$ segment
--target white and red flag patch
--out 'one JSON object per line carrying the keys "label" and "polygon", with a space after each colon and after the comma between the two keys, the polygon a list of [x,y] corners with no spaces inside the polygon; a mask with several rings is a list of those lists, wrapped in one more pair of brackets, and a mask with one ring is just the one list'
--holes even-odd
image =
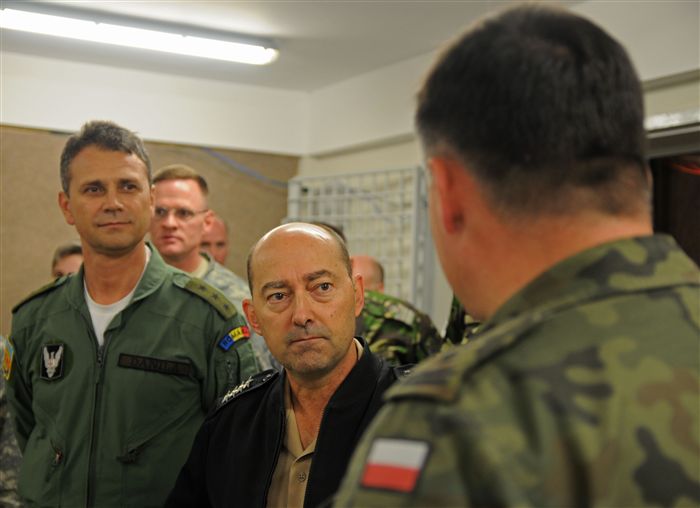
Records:
{"label": "white and red flag patch", "polygon": [[364,487],[388,490],[409,493],[413,491],[429,453],[430,447],[427,442],[414,440],[386,438],[376,438],[372,444],[362,477],[361,484]]}

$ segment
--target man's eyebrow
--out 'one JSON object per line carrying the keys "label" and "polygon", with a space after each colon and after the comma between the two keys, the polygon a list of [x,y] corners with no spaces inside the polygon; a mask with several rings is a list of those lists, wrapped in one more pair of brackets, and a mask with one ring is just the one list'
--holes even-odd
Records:
{"label": "man's eyebrow", "polygon": [[271,281],[266,283],[261,287],[260,292],[263,293],[268,290],[273,289],[283,289],[288,287],[288,285],[285,281],[281,280],[276,280],[278,281]]}
{"label": "man's eyebrow", "polygon": [[104,184],[101,180],[97,179],[96,180],[86,181],[88,182],[83,182],[80,186],[80,188],[82,188],[90,186],[104,186]]}
{"label": "man's eyebrow", "polygon": [[303,277],[306,282],[311,282],[318,279],[319,278],[327,276],[331,277],[333,275],[330,271],[325,269],[322,269],[317,271],[306,274]]}

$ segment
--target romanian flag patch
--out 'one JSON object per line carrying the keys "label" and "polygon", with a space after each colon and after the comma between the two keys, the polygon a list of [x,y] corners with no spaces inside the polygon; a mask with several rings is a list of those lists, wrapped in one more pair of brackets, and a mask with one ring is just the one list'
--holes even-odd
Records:
{"label": "romanian flag patch", "polygon": [[233,329],[229,332],[219,341],[218,345],[222,350],[227,351],[232,347],[235,342],[242,339],[246,339],[250,338],[250,332],[248,326],[241,326]]}
{"label": "romanian flag patch", "polygon": [[5,380],[9,380],[11,373],[13,363],[14,355],[14,348],[9,338],[0,337],[2,344],[2,369]]}
{"label": "romanian flag patch", "polygon": [[376,438],[372,444],[362,477],[361,482],[362,487],[405,493],[411,493],[415,489],[418,479],[429,454],[430,447],[427,442],[414,440],[386,438]]}

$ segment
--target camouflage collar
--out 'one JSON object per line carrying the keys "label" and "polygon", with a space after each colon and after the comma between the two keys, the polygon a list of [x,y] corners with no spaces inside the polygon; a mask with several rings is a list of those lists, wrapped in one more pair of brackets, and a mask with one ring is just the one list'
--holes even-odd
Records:
{"label": "camouflage collar", "polygon": [[678,246],[672,237],[664,234],[617,240],[588,249],[562,261],[540,275],[510,298],[482,327],[483,332],[525,312],[540,312],[552,307],[560,308],[593,298],[603,298],[615,294],[679,285],[700,283],[697,268]]}
{"label": "camouflage collar", "polygon": [[512,298],[483,326],[476,339],[465,346],[453,348],[419,365],[412,375],[390,389],[385,398],[422,397],[452,402],[458,394],[463,378],[496,354],[505,350],[522,338],[524,330],[569,307],[615,294],[631,293],[648,289],[688,285],[700,286],[700,271],[669,236],[662,235],[651,236],[615,241],[580,253],[560,263],[537,278]]}

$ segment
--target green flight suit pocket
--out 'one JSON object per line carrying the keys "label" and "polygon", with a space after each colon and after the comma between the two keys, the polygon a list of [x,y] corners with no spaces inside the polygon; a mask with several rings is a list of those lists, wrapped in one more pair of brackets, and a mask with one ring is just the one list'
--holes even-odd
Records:
{"label": "green flight suit pocket", "polygon": [[28,506],[35,506],[41,502],[41,506],[61,506],[61,493],[62,479],[66,457],[65,452],[65,446],[63,440],[50,433],[45,426],[38,421],[27,442],[23,455],[23,462],[20,470],[18,486],[20,496],[24,499]]}
{"label": "green flight suit pocket", "polygon": [[[129,435],[123,448],[123,454],[116,458],[122,465],[122,483],[124,506],[144,508],[153,507],[161,507],[174,484],[178,474],[188,455],[195,435],[204,417],[198,406],[192,406],[183,411],[183,406],[179,406],[154,424],[140,428]],[[156,470],[154,465],[162,465]]]}

